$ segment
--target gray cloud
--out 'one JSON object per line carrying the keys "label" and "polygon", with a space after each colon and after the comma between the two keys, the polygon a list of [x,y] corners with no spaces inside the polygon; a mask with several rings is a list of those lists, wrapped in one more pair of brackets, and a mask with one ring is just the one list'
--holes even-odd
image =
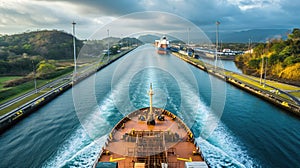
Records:
{"label": "gray cloud", "polygon": [[118,16],[131,13],[134,12],[144,11],[144,8],[140,0],[122,0],[118,1],[106,0],[36,0],[34,1],[51,2],[64,2],[67,4],[74,4],[79,7],[76,10],[82,14],[91,15],[103,15]]}
{"label": "gray cloud", "polygon": [[[86,38],[94,31],[100,27],[121,16],[135,12],[150,11],[159,11],[171,13],[187,19],[207,31],[215,31],[215,21],[221,21],[220,30],[222,31],[252,29],[255,28],[290,28],[299,26],[298,17],[300,13],[298,9],[300,6],[300,2],[291,0],[200,0],[124,0],[120,1],[102,0],[101,1],[89,0],[84,1],[80,0],[30,0],[6,2],[0,0],[0,27],[2,33],[12,33],[25,31],[29,29],[33,30],[46,28],[51,29],[62,29],[70,32],[71,27],[70,23],[74,20],[78,23],[78,36],[82,38]],[[142,29],[146,26],[151,26],[151,21],[144,23],[145,17],[141,16],[132,18],[131,22],[136,22],[136,28]],[[161,27],[171,25],[176,29],[176,24],[164,17],[158,17],[159,23],[152,29],[156,29],[158,25]]]}

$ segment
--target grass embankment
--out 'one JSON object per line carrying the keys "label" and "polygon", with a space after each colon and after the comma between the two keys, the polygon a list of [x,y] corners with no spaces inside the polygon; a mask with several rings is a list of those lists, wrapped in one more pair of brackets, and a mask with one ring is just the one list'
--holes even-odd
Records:
{"label": "grass embankment", "polygon": [[[226,76],[230,76],[230,77],[243,82],[243,83],[248,84],[263,90],[274,93],[287,100],[288,101],[290,101],[290,97],[288,95],[284,94],[278,94],[280,93],[275,91],[277,90],[273,88],[271,88],[274,87],[286,92],[296,97],[296,98],[300,98],[300,87],[290,85],[274,81],[270,80],[266,80],[266,84],[272,86],[273,87],[264,86],[260,84],[260,78],[254,77],[255,76],[242,75],[238,74],[225,70],[223,71]],[[177,53],[172,53],[175,55],[185,60],[188,60],[193,62],[197,64],[198,65],[203,65],[204,63],[200,60],[190,57]],[[205,66],[206,68],[211,69],[215,66],[206,63]]]}
{"label": "grass embankment", "polygon": [[[278,88],[282,90],[288,90],[286,91],[292,90],[290,91],[295,90],[299,90],[300,88],[300,87],[287,84],[274,81],[270,80],[267,79],[266,81],[266,85],[267,84],[274,87]],[[260,79],[260,78],[253,76],[251,76],[247,75],[247,77],[257,81],[261,80]]]}
{"label": "grass embankment", "polygon": [[300,98],[300,90],[296,92],[290,92],[290,94],[298,98]]}
{"label": "grass embankment", "polygon": [[[269,85],[280,89],[299,99],[300,99],[300,87],[290,85],[282,83],[281,83],[274,81],[267,80],[266,83],[267,84]],[[286,97],[286,95],[282,94],[279,96]]]}
{"label": "grass embankment", "polygon": [[[226,72],[226,75],[230,76],[239,80],[243,82],[248,83],[254,86],[264,90],[269,91],[276,93],[276,89],[275,91],[274,88],[271,88],[274,87],[291,94],[292,95],[298,98],[300,98],[300,87],[290,85],[282,83],[276,82],[277,81],[266,80],[266,84],[270,86],[264,86],[260,84],[260,78],[255,77],[251,76],[246,76],[233,73],[229,72]],[[277,94],[280,96],[287,99],[291,99],[285,94]],[[265,80],[261,81],[264,82],[264,81]],[[268,87],[271,86],[273,86],[272,87]]]}
{"label": "grass embankment", "polygon": [[[9,90],[1,91],[0,92],[0,99],[3,95],[4,99],[5,100],[0,101],[0,103],[3,103],[7,101],[11,100],[24,94],[30,91],[34,90],[34,85],[33,81],[31,81],[26,83],[25,83],[15,87],[10,88]],[[40,91],[13,104],[2,110],[0,110],[0,115],[6,114],[12,110],[13,110],[32,100],[56,87],[62,84],[63,84],[64,81],[60,81],[62,82],[57,83],[51,88],[46,88]],[[64,75],[62,75],[60,76],[52,79],[44,80],[37,80],[37,87],[40,87],[62,76]]]}
{"label": "grass embankment", "polygon": [[46,93],[46,92],[51,90],[51,88],[46,88],[48,89],[44,89],[44,90],[30,96],[25,98],[18,102],[2,110],[0,110],[0,116],[5,114],[21,106],[43,94]]}
{"label": "grass embankment", "polygon": [[[11,100],[24,94],[30,91],[34,90],[34,81],[32,80],[14,87],[6,88],[0,88],[0,103],[3,103],[7,101]],[[37,79],[37,87],[40,87],[61,77],[72,72],[73,68],[72,67],[68,67],[63,70],[59,71],[57,71],[49,76],[49,79]],[[0,77],[0,79],[4,80],[5,77]]]}
{"label": "grass embankment", "polygon": [[3,76],[5,77],[0,77],[0,91],[5,90],[8,88],[4,88],[5,82],[12,80],[18,79],[23,77],[17,76]]}
{"label": "grass embankment", "polygon": [[[3,85],[0,85],[0,103],[3,103],[7,101],[11,100],[24,94],[30,91],[34,90],[34,81],[30,81],[14,87],[8,88],[3,88]],[[37,80],[37,87],[40,87],[48,83],[67,75],[71,74],[73,70],[72,63],[68,60],[64,61],[60,61],[61,65],[71,66],[72,67],[67,67],[62,70],[49,74],[50,79],[41,80]],[[40,96],[45,93],[58,86],[64,83],[66,81],[62,81],[58,83],[57,83],[51,88],[47,88],[37,93],[25,98],[19,102],[15,103],[8,107],[2,110],[0,110],[0,115],[6,114],[7,113]],[[79,65],[78,68],[78,73],[87,73],[90,71],[94,71],[97,67],[102,66],[107,63],[105,62],[101,62],[97,63],[97,61],[92,62],[94,63],[88,63]],[[0,84],[1,84],[6,81],[14,79],[21,78],[22,77],[16,77],[10,76],[12,77],[0,77]],[[110,60],[114,60],[123,55],[125,53],[124,52],[114,55],[112,55],[108,61]]]}

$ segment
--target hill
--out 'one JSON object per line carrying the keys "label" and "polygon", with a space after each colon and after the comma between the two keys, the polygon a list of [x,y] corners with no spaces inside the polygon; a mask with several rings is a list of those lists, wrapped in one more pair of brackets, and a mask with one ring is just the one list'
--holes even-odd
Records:
{"label": "hill", "polygon": [[[31,56],[40,56],[46,59],[53,59],[57,60],[62,59],[69,59],[73,58],[73,36],[64,32],[60,31],[53,30],[49,31],[50,30],[38,31],[19,34],[0,36],[0,60],[6,60],[11,58],[20,56],[24,55]],[[76,44],[78,50],[83,46],[82,42],[76,39]]]}
{"label": "hill", "polygon": [[[64,32],[55,30],[45,30],[41,31],[29,32],[19,34],[0,36],[0,76],[13,75],[27,75],[33,71],[33,69],[38,69],[41,61],[54,60],[64,60],[73,58],[73,36]],[[77,39],[76,40],[77,52],[83,46],[83,42]]]}
{"label": "hill", "polygon": [[149,35],[142,35],[138,37],[138,41],[139,40],[145,43],[154,43],[155,40],[159,40],[161,38],[159,36],[153,35],[147,34]]}
{"label": "hill", "polygon": [[[161,38],[161,37],[157,35],[148,34],[146,35],[142,35],[138,37],[138,41],[139,40],[144,43],[154,43],[156,39],[157,40],[160,40]],[[166,36],[170,42],[171,43],[182,43],[180,44],[184,43],[184,42],[176,38],[169,35],[166,35]]]}
{"label": "hill", "polygon": [[[250,38],[252,42],[265,42],[269,39],[277,38],[282,37],[280,38],[286,39],[287,37],[287,35],[290,30],[286,29],[250,29],[252,30],[240,31],[228,32],[224,32],[220,31],[219,33],[220,37],[220,41],[228,43],[228,42],[241,43],[247,43]],[[216,38],[216,36],[215,32],[206,32],[207,36],[214,42]]]}
{"label": "hill", "polygon": [[286,40],[280,39],[273,39],[266,43],[262,43],[258,45],[254,48],[252,53],[247,53],[243,55],[236,57],[235,61],[239,68],[243,69],[243,73],[250,74],[256,76],[260,76],[262,72],[266,74],[268,79],[273,78],[271,79],[276,79],[282,82],[291,83],[296,85],[300,85],[300,29],[295,28]]}
{"label": "hill", "polygon": [[[251,30],[239,31],[220,31],[219,33],[220,41],[222,41],[222,43],[248,43],[250,38],[252,42],[265,42],[269,39],[278,38],[286,39],[287,37],[287,33],[291,31],[287,29],[249,29]],[[156,40],[160,39],[161,37],[157,35],[152,35],[148,34],[146,35],[142,35],[138,37],[139,40],[145,43],[152,43]],[[205,32],[205,33],[212,42],[215,43],[216,35],[216,31],[211,31],[213,32]],[[171,37],[167,36],[170,41],[177,41],[178,39]],[[195,42],[200,40],[198,39],[194,39],[194,38],[192,35],[189,40]],[[176,35],[178,35],[178,37],[183,37],[187,35],[181,33]],[[173,33],[174,35],[177,33]]]}

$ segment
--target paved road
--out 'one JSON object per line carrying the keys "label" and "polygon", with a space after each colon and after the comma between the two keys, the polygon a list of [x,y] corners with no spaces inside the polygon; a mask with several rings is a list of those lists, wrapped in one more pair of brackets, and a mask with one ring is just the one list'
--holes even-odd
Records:
{"label": "paved road", "polygon": [[[35,89],[34,91],[33,89],[32,91],[30,91],[22,95],[15,98],[4,103],[0,105],[0,110],[2,110],[10,106],[11,105],[16,103],[36,93]],[[72,77],[72,75],[67,75],[67,76],[60,78],[44,85],[38,88],[37,87],[37,92],[39,92],[47,88],[49,88],[56,85],[61,82],[65,80],[70,80]]]}
{"label": "paved road", "polygon": [[[0,110],[2,110],[7,107],[20,101],[36,93],[35,89],[24,94],[6,102],[2,104],[0,104]],[[41,87],[37,89],[37,92],[39,92],[45,89],[56,85],[62,82],[63,81],[67,82],[72,80],[73,76],[72,74],[67,74],[69,75],[65,75],[58,79],[46,84]],[[83,78],[85,75],[89,73],[89,71],[95,71],[96,65],[94,66],[90,66],[82,68],[80,70],[76,76],[77,79]],[[126,53],[132,50],[131,48],[130,50],[126,51],[123,52],[123,55],[128,54]],[[113,60],[108,59],[106,63],[107,64],[111,64],[109,63]],[[98,62],[94,63],[97,64]],[[105,66],[105,63],[104,65],[101,66]]]}
{"label": "paved road", "polygon": [[[299,99],[285,91],[275,87],[268,84],[264,84],[267,86],[279,91],[281,94],[285,94],[286,95],[297,104],[300,105],[300,103]],[[253,82],[258,82],[260,81],[251,78],[246,75],[242,74],[238,74],[245,77],[249,79],[250,80],[255,81]]]}

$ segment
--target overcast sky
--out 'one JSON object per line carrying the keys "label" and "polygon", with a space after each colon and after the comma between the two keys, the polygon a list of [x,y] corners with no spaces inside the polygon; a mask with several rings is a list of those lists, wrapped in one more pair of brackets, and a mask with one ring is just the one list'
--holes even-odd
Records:
{"label": "overcast sky", "polygon": [[[243,30],[261,28],[280,28],[291,29],[295,27],[300,27],[300,1],[296,0],[164,0],[96,0],[4,0],[0,0],[0,34],[11,34],[40,29],[52,29],[63,30],[70,33],[72,29],[71,21],[76,21],[76,31],[77,37],[84,39],[89,38],[95,31],[111,22],[119,22],[117,21],[125,17],[124,32],[128,19],[131,25],[126,28],[139,29],[146,29],[142,26],[148,26],[147,32],[155,27],[150,28],[151,23],[157,27],[163,26],[167,22],[176,27],[176,22],[171,20],[176,17],[190,21],[205,31],[215,31],[215,23],[217,20],[221,22],[220,27],[220,31],[228,31]],[[143,12],[145,11],[158,11],[168,13],[166,16],[174,15],[174,17],[168,18],[161,15],[152,15],[149,20],[147,17],[142,17],[143,13],[131,14],[137,12]],[[161,22],[153,22],[153,16],[156,20]],[[123,35],[128,33],[119,32],[118,33]]]}

